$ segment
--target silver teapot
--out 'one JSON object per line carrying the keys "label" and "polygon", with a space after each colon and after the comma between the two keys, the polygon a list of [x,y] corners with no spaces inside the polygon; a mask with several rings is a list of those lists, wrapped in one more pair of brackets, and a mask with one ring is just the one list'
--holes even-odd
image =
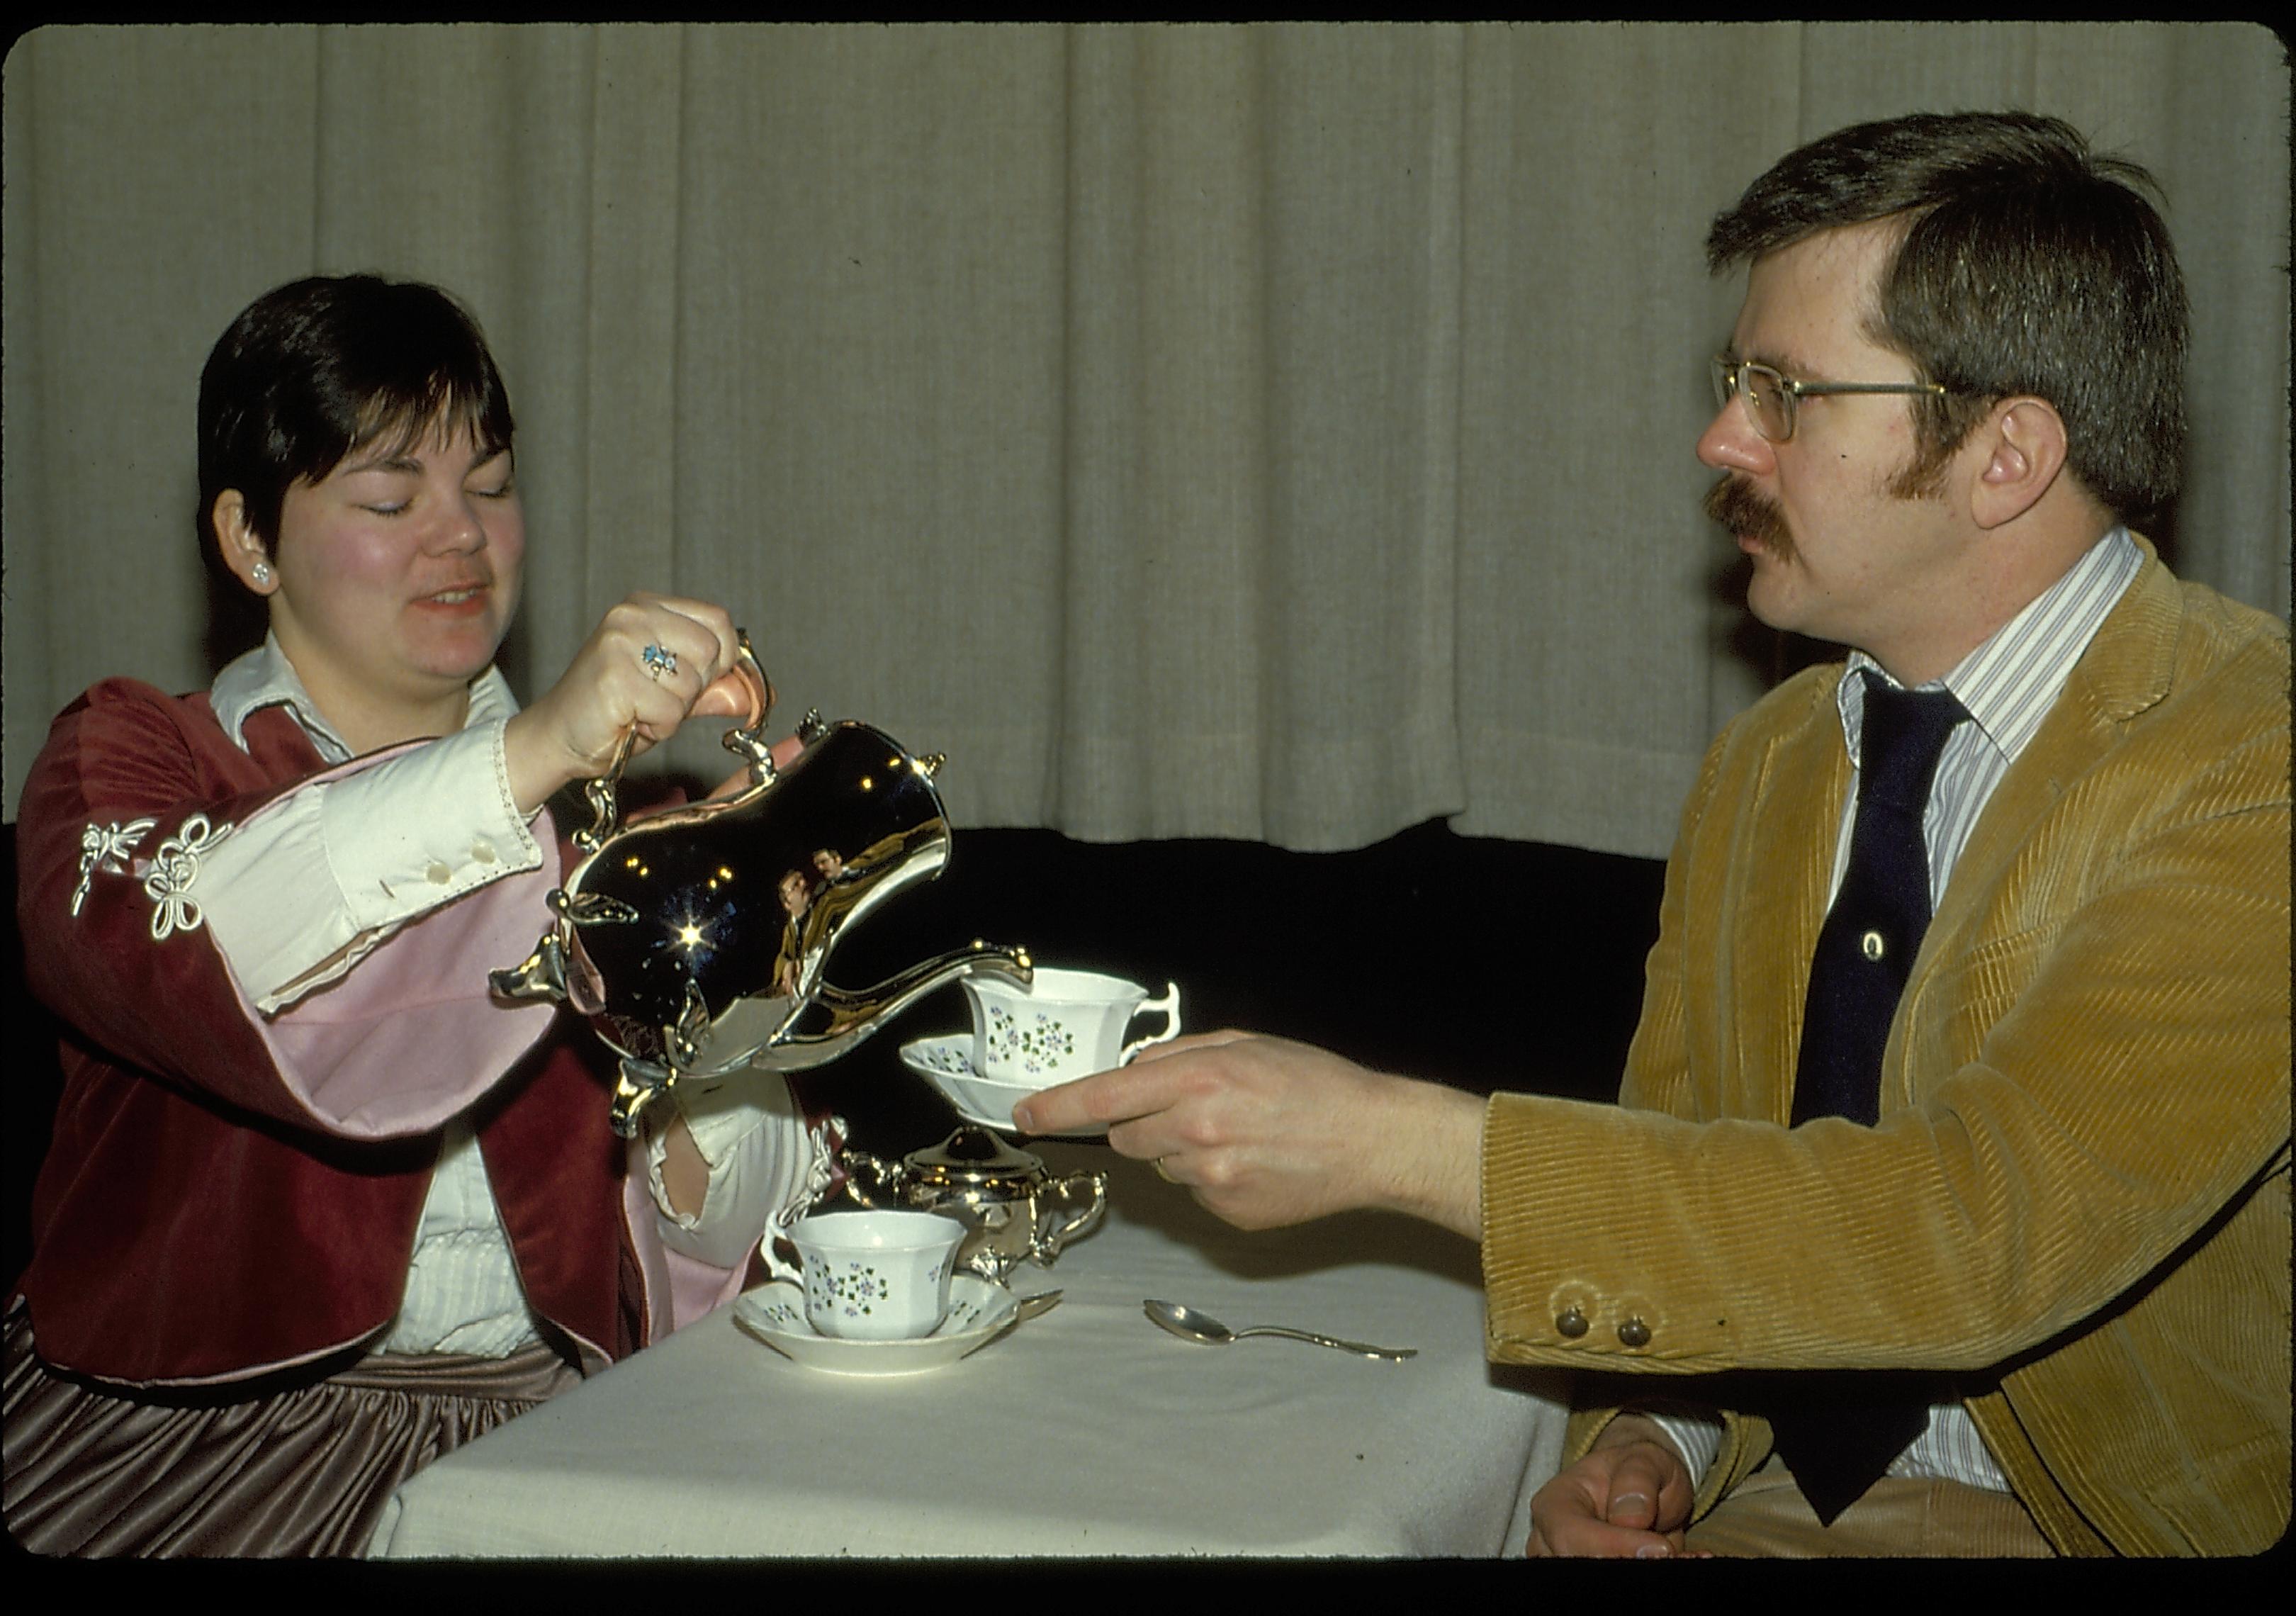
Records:
{"label": "silver teapot", "polygon": [[730,794],[620,824],[616,791],[635,734],[627,731],[606,774],[584,786],[594,823],[571,838],[582,857],[547,901],[557,917],[526,962],[488,978],[500,997],[570,1003],[621,1058],[611,1120],[618,1136],[634,1136],[643,1108],[684,1078],[714,1078],[747,1065],[783,1072],[820,1065],[842,1054],[922,995],[977,971],[1028,982],[1031,967],[1025,949],[976,941],[858,991],[835,986],[824,974],[834,946],[849,928],[898,891],[936,875],[948,859],[951,834],[934,782],[941,756],[914,757],[877,728],[851,720],[828,724],[810,711],[798,727],[800,752],[777,767],[762,731],[775,696],[742,634],[734,674],[749,699],[748,719],[727,732],[723,743],[748,764],[749,783]]}
{"label": "silver teapot", "polygon": [[1105,1176],[1083,1170],[1055,1178],[1038,1157],[977,1126],[960,1127],[939,1145],[911,1153],[895,1168],[864,1152],[846,1150],[847,1194],[865,1207],[934,1211],[964,1222],[971,1231],[957,1250],[957,1265],[1000,1284],[1023,1259],[1048,1267],[1066,1244],[1096,1229],[1107,1208]]}

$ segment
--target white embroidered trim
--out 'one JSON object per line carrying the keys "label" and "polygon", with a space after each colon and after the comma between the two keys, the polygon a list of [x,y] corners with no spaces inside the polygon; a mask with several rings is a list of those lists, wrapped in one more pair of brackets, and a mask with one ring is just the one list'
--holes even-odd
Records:
{"label": "white embroidered trim", "polygon": [[92,882],[92,874],[100,868],[110,874],[128,874],[125,862],[156,823],[156,818],[144,817],[123,825],[114,821],[109,827],[89,824],[82,837],[83,854],[79,865],[79,880],[71,898],[70,915],[77,918]]}
{"label": "white embroidered trim", "polygon": [[144,892],[158,904],[151,926],[153,939],[163,940],[177,929],[188,931],[199,928],[203,917],[199,906],[188,895],[199,870],[199,856],[234,828],[229,824],[212,827],[204,813],[187,817],[176,835],[159,845],[144,882]]}

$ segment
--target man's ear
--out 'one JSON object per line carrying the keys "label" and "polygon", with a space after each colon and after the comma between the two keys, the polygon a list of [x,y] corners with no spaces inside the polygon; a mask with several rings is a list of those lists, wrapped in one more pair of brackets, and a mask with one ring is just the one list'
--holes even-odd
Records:
{"label": "man's ear", "polygon": [[224,564],[247,588],[258,596],[268,596],[279,587],[275,570],[270,566],[266,548],[250,523],[244,497],[237,489],[226,489],[217,496],[210,510],[210,525]]}
{"label": "man's ear", "polygon": [[2023,395],[1999,402],[1972,437],[1972,445],[1984,455],[1971,488],[1972,516],[1980,529],[1991,530],[2021,516],[2038,502],[2063,470],[2068,448],[2064,423],[2053,405],[2038,398]]}

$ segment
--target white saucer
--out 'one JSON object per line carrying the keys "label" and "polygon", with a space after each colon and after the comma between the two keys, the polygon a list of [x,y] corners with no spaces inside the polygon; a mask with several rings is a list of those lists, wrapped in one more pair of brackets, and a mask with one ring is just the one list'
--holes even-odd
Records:
{"label": "white saucer", "polygon": [[[1046,1085],[1032,1083],[1013,1084],[985,1076],[975,1070],[971,1054],[972,1034],[961,1033],[914,1039],[902,1046],[899,1053],[905,1064],[922,1078],[950,1103],[963,1120],[1008,1136],[1021,1136],[1010,1114],[1013,1103]],[[1057,1137],[1085,1138],[1105,1136],[1106,1123],[1063,1132]]]}
{"label": "white saucer", "polygon": [[1013,1324],[1020,1301],[1006,1287],[967,1272],[952,1276],[949,1313],[932,1334],[920,1338],[890,1341],[849,1340],[819,1335],[806,1318],[803,1287],[790,1280],[776,1280],[736,1297],[734,1307],[736,1321],[767,1344],[800,1365],[831,1373],[863,1376],[888,1376],[917,1374],[945,1366],[978,1349]]}

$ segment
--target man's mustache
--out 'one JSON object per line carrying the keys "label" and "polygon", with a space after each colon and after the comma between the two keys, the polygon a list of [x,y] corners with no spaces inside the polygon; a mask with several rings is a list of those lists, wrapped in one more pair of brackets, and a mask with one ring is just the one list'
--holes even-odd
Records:
{"label": "man's mustache", "polygon": [[1702,503],[1706,516],[1732,533],[1781,555],[1791,554],[1792,547],[1781,510],[1775,503],[1734,475],[1725,475],[1710,488]]}

